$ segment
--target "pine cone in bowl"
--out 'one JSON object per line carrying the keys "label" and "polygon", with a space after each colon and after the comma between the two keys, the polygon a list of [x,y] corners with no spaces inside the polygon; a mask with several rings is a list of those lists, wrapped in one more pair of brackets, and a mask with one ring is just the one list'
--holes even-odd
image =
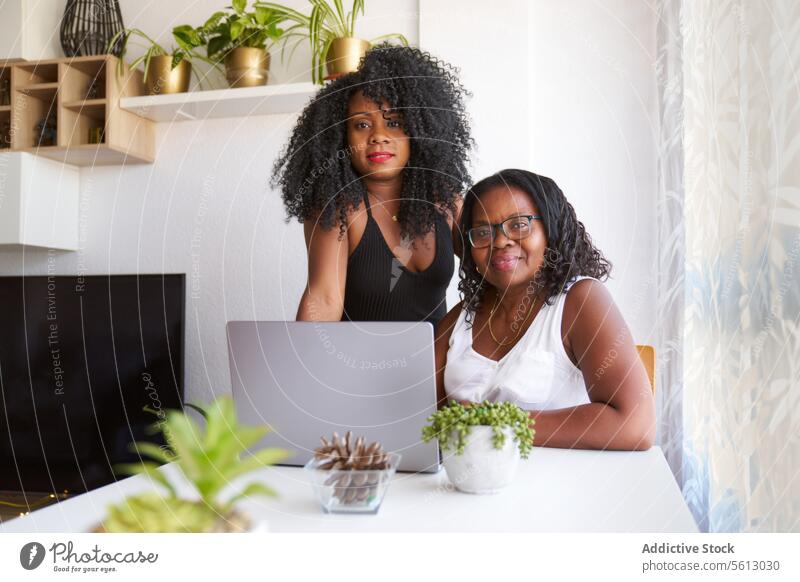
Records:
{"label": "pine cone in bowl", "polygon": [[321,436],[322,445],[315,450],[314,457],[319,461],[318,469],[333,471],[333,475],[325,481],[325,485],[334,486],[334,495],[343,504],[360,503],[375,495],[380,477],[379,471],[389,467],[389,453],[384,452],[380,443],[374,442],[367,447],[364,437],[359,437],[353,442],[351,430],[343,438],[334,432],[330,441]]}

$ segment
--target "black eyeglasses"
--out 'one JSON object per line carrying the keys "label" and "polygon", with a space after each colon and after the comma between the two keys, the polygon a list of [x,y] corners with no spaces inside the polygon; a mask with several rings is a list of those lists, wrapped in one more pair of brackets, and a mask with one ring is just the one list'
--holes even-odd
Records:
{"label": "black eyeglasses", "polygon": [[496,229],[500,229],[508,239],[516,241],[521,240],[527,237],[531,234],[531,222],[534,220],[541,220],[542,216],[530,215],[523,215],[509,218],[502,222],[497,224],[490,224],[482,225],[469,229],[468,236],[471,245],[475,248],[485,248],[492,244],[496,233]]}

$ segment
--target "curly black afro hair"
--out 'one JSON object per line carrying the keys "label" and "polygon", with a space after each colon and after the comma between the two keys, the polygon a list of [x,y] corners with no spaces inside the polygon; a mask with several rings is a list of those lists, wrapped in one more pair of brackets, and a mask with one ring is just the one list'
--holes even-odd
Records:
{"label": "curly black afro hair", "polygon": [[385,102],[400,114],[403,129],[410,138],[410,159],[404,171],[398,220],[403,234],[413,238],[425,235],[434,228],[437,213],[444,211],[455,212],[456,201],[469,185],[468,156],[473,142],[463,99],[469,95],[457,78],[457,69],[416,48],[381,44],[366,52],[358,71],[338,78],[320,90],[300,115],[288,143],[273,168],[272,185],[281,190],[289,221],[294,216],[301,222],[314,217],[325,230],[338,225],[341,236],[345,231],[347,213],[360,207],[365,192],[364,185],[350,163],[346,126],[348,102],[353,92],[360,91],[369,99],[379,104]]}
{"label": "curly black afro hair", "polygon": [[[594,245],[582,222],[577,219],[574,209],[556,183],[551,179],[528,171],[516,169],[505,169],[482,180],[470,189],[465,196],[460,225],[461,232],[466,233],[472,226],[472,213],[482,194],[496,187],[514,187],[527,193],[536,205],[544,227],[547,241],[543,265],[536,273],[535,281],[539,288],[540,298],[548,304],[552,304],[556,296],[563,292],[566,283],[576,276],[588,276],[603,280],[608,278],[612,266]],[[476,311],[481,305],[488,284],[477,270],[471,252],[464,251],[459,273],[460,281],[458,286],[466,311],[466,321],[472,322]]]}

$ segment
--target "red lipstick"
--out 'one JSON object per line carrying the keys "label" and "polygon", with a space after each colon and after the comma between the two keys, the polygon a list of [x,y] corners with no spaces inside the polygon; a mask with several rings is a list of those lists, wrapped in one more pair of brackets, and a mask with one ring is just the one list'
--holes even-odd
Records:
{"label": "red lipstick", "polygon": [[379,163],[384,163],[391,159],[395,155],[389,152],[379,151],[381,152],[375,152],[367,154],[367,158],[370,162]]}

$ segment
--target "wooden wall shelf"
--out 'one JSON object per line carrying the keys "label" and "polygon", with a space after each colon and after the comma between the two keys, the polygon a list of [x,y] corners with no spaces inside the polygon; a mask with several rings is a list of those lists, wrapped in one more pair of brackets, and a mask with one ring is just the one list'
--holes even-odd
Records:
{"label": "wooden wall shelf", "polygon": [[59,83],[55,82],[49,82],[45,83],[39,83],[21,86],[16,89],[26,94],[30,94],[41,93],[45,94],[50,93],[54,93],[58,88]]}
{"label": "wooden wall shelf", "polygon": [[[112,54],[46,61],[0,61],[0,81],[10,78],[10,104],[0,107],[0,151],[33,153],[66,163],[81,166],[150,163],[154,160],[154,136],[152,122],[119,107],[120,99],[138,96],[145,92],[141,71],[129,71],[126,65],[122,77],[116,76],[118,61]],[[49,118],[55,125],[55,141],[42,140],[37,125]],[[100,129],[104,143],[96,144],[90,143],[90,134]]]}

